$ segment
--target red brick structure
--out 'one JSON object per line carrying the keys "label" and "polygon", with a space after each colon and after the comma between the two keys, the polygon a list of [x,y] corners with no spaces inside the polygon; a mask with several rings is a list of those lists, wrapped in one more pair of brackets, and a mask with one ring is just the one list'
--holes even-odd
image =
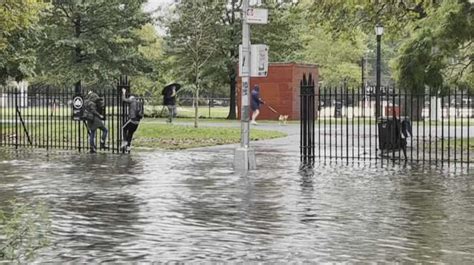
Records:
{"label": "red brick structure", "polygon": [[[268,76],[263,78],[261,77],[252,77],[250,81],[250,89],[257,83],[260,87],[260,94],[262,98],[267,104],[275,109],[279,114],[288,115],[288,120],[294,120],[299,119],[300,105],[300,82],[303,78],[303,74],[307,75],[311,73],[317,86],[319,75],[317,65],[307,64],[285,63],[270,63],[268,70]],[[267,106],[262,105],[260,109],[260,114],[256,120],[277,120],[279,115],[273,112],[267,107]],[[238,116],[240,119],[241,89],[241,78],[238,78],[237,89],[237,94]]]}

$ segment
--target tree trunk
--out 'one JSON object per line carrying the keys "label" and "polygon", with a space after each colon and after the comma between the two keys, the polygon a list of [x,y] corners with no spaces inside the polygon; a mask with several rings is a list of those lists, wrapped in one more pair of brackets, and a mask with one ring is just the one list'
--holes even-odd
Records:
{"label": "tree trunk", "polygon": [[[81,34],[81,18],[79,14],[77,14],[74,23],[75,33],[75,37],[79,39]],[[81,61],[81,47],[78,46],[78,44],[76,44],[75,51],[75,61],[78,65]],[[81,85],[81,80],[78,80],[75,84],[75,94],[78,95],[83,94],[82,88]]]}
{"label": "tree trunk", "polygon": [[424,96],[420,94],[414,94],[408,96],[409,101],[406,103],[408,104],[407,108],[408,112],[408,116],[410,117],[411,121],[419,121],[423,120],[422,116],[422,112],[424,104]]}
{"label": "tree trunk", "polygon": [[199,90],[199,86],[198,86],[195,93],[194,106],[195,115],[194,116],[194,127],[197,128],[198,128],[198,117],[199,119],[198,110]]}
{"label": "tree trunk", "polygon": [[229,108],[229,113],[227,119],[235,120],[237,118],[236,111],[236,75],[233,73],[229,75],[230,87],[230,92],[229,99],[230,97]]}

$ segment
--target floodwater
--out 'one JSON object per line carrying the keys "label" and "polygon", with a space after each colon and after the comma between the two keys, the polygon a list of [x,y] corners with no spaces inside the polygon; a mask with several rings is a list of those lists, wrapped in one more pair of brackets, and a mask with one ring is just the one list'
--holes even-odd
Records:
{"label": "floodwater", "polygon": [[233,174],[232,167],[232,148],[212,148],[199,150],[170,152],[136,152],[130,155],[97,154],[93,155],[70,152],[0,151],[0,206],[5,206],[11,199],[46,202],[52,224],[50,246],[39,251],[36,263],[85,262],[136,262],[141,261],[178,262],[380,262],[421,262],[470,263],[474,261],[474,172],[459,168],[455,169],[419,168],[408,165],[391,165],[383,168],[372,164],[317,164],[313,174],[302,174],[298,171],[299,159],[293,154],[281,153],[277,150],[257,150],[258,169],[247,177]]}

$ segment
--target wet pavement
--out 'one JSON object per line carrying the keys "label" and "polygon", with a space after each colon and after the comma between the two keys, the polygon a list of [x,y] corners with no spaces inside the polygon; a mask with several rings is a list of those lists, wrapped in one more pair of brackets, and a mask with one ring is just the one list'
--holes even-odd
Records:
{"label": "wet pavement", "polygon": [[438,262],[460,264],[470,264],[474,259],[474,174],[464,168],[439,168],[397,164],[384,167],[369,163],[318,163],[313,172],[300,173],[297,148],[288,148],[289,137],[256,143],[258,169],[247,176],[235,175],[232,169],[233,146],[223,146],[182,151],[143,151],[125,155],[101,154],[78,154],[73,152],[0,150],[0,204],[3,208],[10,199],[46,202],[52,223],[51,245],[40,251],[36,261],[40,263],[169,261],[192,262],[387,262]]}

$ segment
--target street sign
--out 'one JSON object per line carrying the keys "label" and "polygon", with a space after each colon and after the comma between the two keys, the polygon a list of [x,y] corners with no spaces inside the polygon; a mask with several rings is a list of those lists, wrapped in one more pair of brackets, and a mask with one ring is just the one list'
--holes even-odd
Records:
{"label": "street sign", "polygon": [[[268,51],[269,49],[267,45],[259,44],[251,45],[250,54],[250,77],[266,77],[268,73]],[[244,62],[247,58],[243,58],[242,45],[239,45],[239,75],[242,76],[242,74],[247,74],[243,68]]]}
{"label": "street sign", "polygon": [[82,119],[83,117],[83,104],[84,102],[82,96],[78,95],[76,96],[75,96],[72,102],[73,110],[73,117],[72,115],[73,120],[78,121]]}
{"label": "street sign", "polygon": [[246,20],[248,24],[267,24],[268,22],[268,9],[264,9],[248,7],[247,10],[246,14],[247,20]]}

